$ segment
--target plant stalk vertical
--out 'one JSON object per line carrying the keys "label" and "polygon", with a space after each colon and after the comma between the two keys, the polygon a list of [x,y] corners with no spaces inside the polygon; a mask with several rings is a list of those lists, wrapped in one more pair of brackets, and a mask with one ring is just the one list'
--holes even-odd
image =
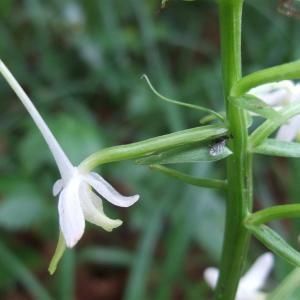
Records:
{"label": "plant stalk vertical", "polygon": [[247,150],[248,133],[247,132],[247,115],[243,110],[232,104],[228,99],[232,96],[231,91],[233,86],[241,77],[241,31],[243,0],[219,0],[221,43],[222,73],[227,119],[230,135],[228,144],[233,153],[228,159],[227,164],[228,195],[226,210],[226,219],[224,239],[220,267],[220,274],[215,295],[215,299],[220,300],[234,300],[242,271],[248,247],[249,234],[242,223],[252,207],[252,160],[251,155]]}

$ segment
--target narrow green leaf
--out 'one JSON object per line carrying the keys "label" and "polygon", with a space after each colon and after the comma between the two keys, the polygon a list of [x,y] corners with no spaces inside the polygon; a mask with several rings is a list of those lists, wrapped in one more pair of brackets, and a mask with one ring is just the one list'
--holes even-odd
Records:
{"label": "narrow green leaf", "polygon": [[95,263],[112,265],[121,266],[126,266],[130,265],[133,261],[133,255],[128,251],[123,249],[108,247],[89,247],[82,250],[79,255],[79,260],[85,262],[91,262]]}
{"label": "narrow green leaf", "polygon": [[295,266],[300,267],[300,253],[296,250],[290,245],[279,235],[273,230],[269,227],[265,225],[261,225],[257,226],[253,225],[251,226],[247,226],[250,232],[268,248],[279,256],[281,257],[289,263]]}
{"label": "narrow green leaf", "polygon": [[281,117],[281,115],[275,110],[260,99],[253,95],[247,94],[240,97],[233,97],[229,100],[237,106],[244,109],[259,115],[268,119],[276,119]]}
{"label": "narrow green leaf", "polygon": [[227,157],[233,153],[230,150],[220,142],[210,147],[208,146],[203,147],[198,146],[178,147],[178,148],[166,151],[143,158],[136,161],[136,163],[141,164],[164,164],[181,163],[204,162],[208,162],[217,161]]}
{"label": "narrow green leaf", "polygon": [[268,294],[267,300],[275,300],[290,299],[289,296],[292,295],[295,290],[299,288],[300,282],[300,268],[295,268],[281,283],[269,296]]}
{"label": "narrow green leaf", "polygon": [[225,189],[226,189],[228,183],[224,180],[215,179],[203,178],[198,178],[178,171],[164,166],[158,165],[151,165],[150,168],[161,172],[173,178],[175,178],[181,181],[191,185],[210,188]]}
{"label": "narrow green leaf", "polygon": [[[212,114],[209,114],[205,116],[200,119],[199,122],[202,125],[204,125],[209,123],[217,119],[216,115]],[[222,111],[217,113],[222,116],[224,120],[226,119],[226,115],[225,111]]]}
{"label": "narrow green leaf", "polygon": [[19,281],[32,296],[34,300],[35,299],[51,300],[52,298],[48,293],[46,289],[39,281],[30,270],[28,270],[24,264],[7,248],[5,244],[0,241],[0,261],[1,271],[3,266],[11,273],[13,277]]}
{"label": "narrow green leaf", "polygon": [[261,154],[273,156],[290,157],[300,157],[300,143],[290,142],[281,141],[276,139],[267,139],[261,144],[253,149],[251,152]]}
{"label": "narrow green leaf", "polygon": [[63,300],[67,300],[74,299],[75,285],[76,264],[76,260],[75,251],[67,251],[61,260],[61,266],[58,271],[55,280],[56,285],[56,289],[58,297],[55,299]]}
{"label": "narrow green leaf", "polygon": [[167,239],[165,259],[161,262],[162,264],[160,271],[160,278],[156,292],[153,299],[157,300],[161,300],[172,299],[173,290],[179,279],[181,274],[184,272],[184,261],[188,253],[189,246],[193,240],[192,236],[195,220],[186,215],[183,212],[182,215],[175,219],[175,224],[171,225],[171,229],[166,239]]}
{"label": "narrow green leaf", "polygon": [[154,255],[154,251],[156,246],[163,227],[162,219],[163,215],[164,209],[168,203],[167,197],[164,201],[159,204],[151,214],[148,225],[145,229],[145,231],[142,237],[135,256],[134,262],[131,268],[123,300],[136,300],[145,299],[146,288],[147,286],[147,282],[150,272],[150,268],[153,263]]}

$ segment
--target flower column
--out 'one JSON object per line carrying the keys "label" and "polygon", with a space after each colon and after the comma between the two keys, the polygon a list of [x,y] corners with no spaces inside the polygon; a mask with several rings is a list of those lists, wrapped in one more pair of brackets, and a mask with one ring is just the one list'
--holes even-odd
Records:
{"label": "flower column", "polygon": [[228,125],[230,134],[229,147],[233,153],[228,159],[227,169],[228,187],[228,195],[226,211],[226,218],[225,231],[221,261],[220,274],[216,291],[215,299],[222,300],[234,300],[242,270],[248,245],[249,235],[243,224],[243,221],[251,208],[252,198],[252,181],[251,156],[247,151],[247,120],[245,112],[233,104],[230,100],[232,87],[241,77],[241,23],[243,0],[219,0],[221,40],[222,69],[224,92]]}

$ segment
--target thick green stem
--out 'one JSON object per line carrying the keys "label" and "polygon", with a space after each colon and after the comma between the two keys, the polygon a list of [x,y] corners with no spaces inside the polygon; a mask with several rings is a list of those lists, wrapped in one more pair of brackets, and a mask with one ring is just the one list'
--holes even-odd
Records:
{"label": "thick green stem", "polygon": [[226,220],[223,246],[220,269],[220,274],[215,295],[215,299],[221,300],[234,300],[242,270],[248,246],[249,234],[243,224],[245,218],[251,209],[252,197],[252,163],[251,154],[247,152],[247,128],[245,111],[233,105],[229,100],[229,96],[236,96],[231,93],[232,88],[237,81],[241,79],[241,24],[243,0],[219,0],[222,54],[222,59],[224,91],[227,108],[227,114],[230,136],[229,147],[233,153],[228,159],[227,171],[228,181],[228,198],[226,210]]}

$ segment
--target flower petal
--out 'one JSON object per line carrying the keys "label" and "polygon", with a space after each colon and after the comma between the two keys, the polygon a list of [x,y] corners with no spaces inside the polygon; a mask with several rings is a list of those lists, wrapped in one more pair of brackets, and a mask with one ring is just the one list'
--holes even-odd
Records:
{"label": "flower petal", "polygon": [[213,267],[208,267],[210,268],[206,268],[204,272],[204,278],[205,280],[212,289],[214,289],[216,286],[219,275],[219,271],[218,269]]}
{"label": "flower petal", "polygon": [[124,207],[128,207],[135,203],[139,198],[139,195],[129,196],[124,196],[122,195],[118,192],[106,181],[98,174],[93,172],[84,176],[84,179],[85,177],[87,183],[91,185],[95,190],[98,193],[102,196],[108,201],[117,206]]}
{"label": "flower petal", "polygon": [[70,180],[68,184],[62,191],[59,197],[58,207],[60,228],[64,237],[67,247],[72,248],[78,241],[82,236],[84,232],[85,225],[85,221],[82,209],[80,204],[79,191],[79,187],[80,183],[76,178]]}
{"label": "flower petal", "polygon": [[258,291],[264,284],[268,275],[269,275],[274,263],[274,257],[272,253],[268,252],[259,257],[251,267],[247,273],[241,278],[238,289],[241,295],[244,293],[251,292],[258,292]]}
{"label": "flower petal", "polygon": [[102,199],[92,192],[88,186],[89,185],[82,185],[80,192],[81,207],[82,207],[85,219],[89,222],[101,227],[107,231],[111,231],[115,228],[120,226],[123,222],[118,219],[115,220],[111,219],[104,214],[103,208]]}
{"label": "flower petal", "polygon": [[54,183],[52,191],[54,197],[58,195],[61,191],[63,188],[63,180],[61,179],[59,179]]}
{"label": "flower petal", "polygon": [[284,80],[282,81],[269,83],[258,86],[248,91],[248,93],[256,96],[263,100],[265,103],[273,107],[274,106],[282,106],[286,104],[291,102],[292,100],[294,88],[294,83],[288,80]]}
{"label": "flower petal", "polygon": [[276,138],[283,141],[291,141],[295,139],[297,135],[297,134],[300,130],[300,115],[296,115],[298,116],[293,117],[289,120],[287,124],[282,125],[278,131]]}
{"label": "flower petal", "polygon": [[247,294],[238,292],[235,300],[266,300],[267,298],[267,294],[262,292],[258,292],[246,293]]}

